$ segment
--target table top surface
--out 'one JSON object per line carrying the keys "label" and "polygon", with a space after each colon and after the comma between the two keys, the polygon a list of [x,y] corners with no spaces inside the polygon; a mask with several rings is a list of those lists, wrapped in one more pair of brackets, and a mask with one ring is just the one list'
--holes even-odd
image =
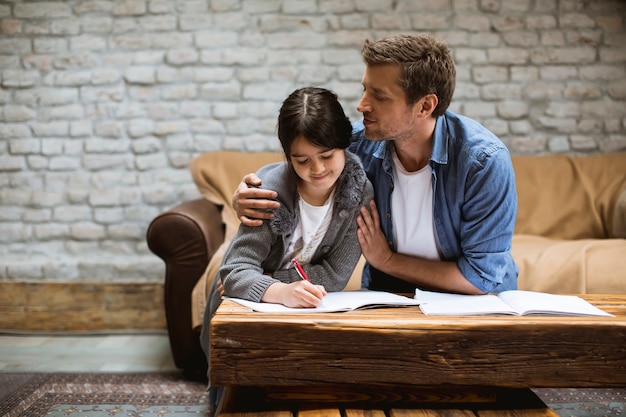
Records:
{"label": "table top surface", "polygon": [[503,314],[452,316],[425,316],[417,306],[364,309],[342,312],[318,313],[275,313],[255,312],[244,306],[229,300],[224,300],[218,309],[212,322],[239,322],[243,321],[258,322],[306,323],[315,322],[348,323],[361,327],[383,328],[387,326],[412,328],[435,327],[443,324],[447,326],[478,326],[482,325],[491,326],[498,324],[514,323],[515,325],[532,324],[554,324],[563,326],[574,325],[596,325],[621,327],[626,326],[626,294],[583,294],[578,296],[604,311],[614,315],[614,317],[550,315],[532,315],[518,316]]}
{"label": "table top surface", "polygon": [[376,308],[335,313],[260,313],[228,300],[224,301],[211,321],[211,382],[215,385],[297,385],[313,383],[435,385],[439,384],[496,386],[517,388],[530,387],[593,387],[626,385],[626,295],[594,295],[579,296],[615,317],[546,315],[427,316],[417,307]]}

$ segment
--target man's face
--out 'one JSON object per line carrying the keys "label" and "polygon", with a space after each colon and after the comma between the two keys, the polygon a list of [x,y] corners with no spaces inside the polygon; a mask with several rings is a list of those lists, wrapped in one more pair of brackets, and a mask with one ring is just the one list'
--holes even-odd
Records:
{"label": "man's face", "polygon": [[384,65],[366,66],[365,72],[362,81],[364,91],[361,99],[356,109],[363,114],[366,137],[371,140],[395,140],[409,137],[413,131],[413,121],[412,112],[413,106],[406,105],[406,95],[398,83],[401,73],[401,68],[397,65]]}

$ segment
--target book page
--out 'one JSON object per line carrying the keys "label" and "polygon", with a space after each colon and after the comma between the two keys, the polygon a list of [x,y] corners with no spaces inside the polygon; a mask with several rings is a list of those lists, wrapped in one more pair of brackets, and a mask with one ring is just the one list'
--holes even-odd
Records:
{"label": "book page", "polygon": [[425,315],[476,315],[499,314],[516,314],[510,307],[496,296],[491,294],[483,295],[467,295],[451,294],[435,293],[440,295],[432,297],[429,295],[424,296],[422,293],[420,308]]}
{"label": "book page", "polygon": [[603,311],[592,305],[580,297],[519,290],[501,292],[498,297],[503,300],[521,315],[532,314],[582,315],[587,316],[607,316],[611,317],[612,315]]}
{"label": "book page", "polygon": [[456,300],[461,300],[466,299],[474,296],[470,296],[463,294],[450,293],[431,291],[421,290],[416,287],[415,292],[414,299],[421,303],[425,303],[439,301],[452,302]]}
{"label": "book page", "polygon": [[228,299],[250,308],[255,311],[273,313],[306,313],[337,312],[354,310],[362,308],[369,308],[389,306],[403,306],[420,305],[417,300],[407,297],[387,292],[363,290],[352,291],[330,292],[323,299],[321,305],[315,308],[292,308],[279,304],[267,303],[261,302],[259,303],[241,299],[228,297],[223,298]]}
{"label": "book page", "polygon": [[425,315],[472,315],[505,314],[521,315],[534,314],[601,316],[614,316],[603,311],[592,305],[580,297],[519,290],[505,291],[497,295],[493,294],[481,295],[464,295],[424,291],[416,289],[414,298],[420,302],[420,308]]}

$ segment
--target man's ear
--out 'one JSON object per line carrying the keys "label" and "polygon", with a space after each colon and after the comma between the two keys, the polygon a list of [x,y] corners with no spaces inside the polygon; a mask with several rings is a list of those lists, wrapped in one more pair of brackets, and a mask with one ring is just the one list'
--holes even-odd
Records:
{"label": "man's ear", "polygon": [[438,104],[438,97],[434,94],[430,93],[423,97],[416,103],[416,107],[415,109],[421,117],[430,117],[433,112]]}

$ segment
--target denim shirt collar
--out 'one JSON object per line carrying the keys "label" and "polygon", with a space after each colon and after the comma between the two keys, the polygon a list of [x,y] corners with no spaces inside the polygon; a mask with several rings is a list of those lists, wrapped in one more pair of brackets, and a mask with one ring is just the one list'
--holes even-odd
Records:
{"label": "denim shirt collar", "polygon": [[385,140],[377,143],[374,149],[373,154],[374,157],[382,160],[382,168],[387,174],[391,175],[392,171],[392,166],[390,146],[393,146],[392,141]]}
{"label": "denim shirt collar", "polygon": [[430,159],[433,162],[443,165],[447,165],[448,161],[448,146],[450,141],[448,140],[449,130],[447,124],[446,116],[442,115],[437,118],[436,125],[434,130],[433,147],[432,153]]}
{"label": "denim shirt collar", "polygon": [[383,159],[383,160],[388,158],[389,153],[389,149],[388,144],[392,143],[391,142],[386,140],[384,141],[379,141],[376,146],[373,153],[376,158]]}

